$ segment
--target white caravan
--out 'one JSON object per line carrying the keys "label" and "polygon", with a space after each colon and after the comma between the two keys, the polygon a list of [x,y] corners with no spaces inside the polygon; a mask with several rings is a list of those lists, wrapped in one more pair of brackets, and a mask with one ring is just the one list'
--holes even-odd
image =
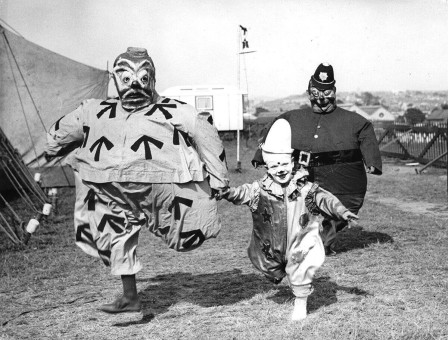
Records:
{"label": "white caravan", "polygon": [[200,112],[206,111],[211,113],[214,124],[218,131],[238,131],[243,129],[243,115],[248,109],[248,96],[236,87],[232,86],[218,86],[204,85],[202,86],[177,86],[169,88],[160,93],[161,96],[167,97],[185,102],[195,107]]}
{"label": "white caravan", "polygon": [[177,86],[169,88],[160,93],[161,96],[179,100],[187,103],[195,107],[198,112],[210,112],[213,118],[213,123],[218,131],[236,131],[237,141],[237,171],[241,170],[240,153],[240,132],[243,128],[243,114],[248,111],[248,95],[234,86],[206,85],[198,85],[196,86]]}

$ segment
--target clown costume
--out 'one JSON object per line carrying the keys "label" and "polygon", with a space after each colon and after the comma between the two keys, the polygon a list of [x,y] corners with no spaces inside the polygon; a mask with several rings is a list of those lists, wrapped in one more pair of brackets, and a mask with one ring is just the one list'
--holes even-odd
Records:
{"label": "clown costume", "polygon": [[300,320],[306,318],[306,309],[307,297],[311,294],[313,277],[324,261],[325,255],[323,244],[319,234],[322,220],[322,214],[340,220],[358,219],[357,215],[352,213],[334,196],[314,183],[306,181],[307,171],[302,168],[294,169],[294,161],[291,155],[293,150],[290,146],[291,130],[289,123],[284,118],[276,121],[270,130],[262,147],[264,161],[266,162],[267,174],[261,179],[250,184],[244,184],[236,188],[232,187],[221,196],[237,205],[247,205],[252,212],[253,224],[253,230],[248,251],[249,258],[255,267],[274,283],[279,283],[286,275],[295,298],[294,308],[291,319]]}

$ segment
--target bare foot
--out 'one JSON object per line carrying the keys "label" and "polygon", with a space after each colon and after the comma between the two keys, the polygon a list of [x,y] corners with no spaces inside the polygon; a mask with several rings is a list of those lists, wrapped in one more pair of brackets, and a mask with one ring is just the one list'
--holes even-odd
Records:
{"label": "bare foot", "polygon": [[114,301],[114,302],[106,304],[101,305],[98,309],[107,313],[114,313],[135,312],[139,312],[141,309],[141,304],[138,298],[132,299],[123,296],[118,298]]}

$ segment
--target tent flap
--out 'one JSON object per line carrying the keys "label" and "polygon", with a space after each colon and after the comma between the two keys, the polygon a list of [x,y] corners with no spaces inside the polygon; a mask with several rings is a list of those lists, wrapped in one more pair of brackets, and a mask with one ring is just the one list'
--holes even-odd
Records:
{"label": "tent flap", "polygon": [[20,37],[0,26],[0,72],[1,76],[0,97],[0,125],[4,133],[11,143],[21,156],[24,163],[28,164],[39,157],[39,162],[33,162],[37,166],[45,166],[45,160],[42,156],[46,141],[46,132],[56,120],[77,108],[83,100],[91,98],[102,98],[106,99],[109,80],[108,72],[88,66],[72,60],[43,48]]}

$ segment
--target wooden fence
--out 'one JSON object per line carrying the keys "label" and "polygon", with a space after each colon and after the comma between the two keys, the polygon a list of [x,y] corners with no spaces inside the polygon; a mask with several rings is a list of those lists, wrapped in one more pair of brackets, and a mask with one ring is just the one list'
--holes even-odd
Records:
{"label": "wooden fence", "polygon": [[448,163],[447,152],[447,123],[439,123],[436,125],[425,124],[419,125],[389,125],[385,127],[376,127],[375,132],[377,136],[381,153],[383,156],[404,159],[409,159],[424,164],[430,163],[435,166],[442,167],[447,167]]}

